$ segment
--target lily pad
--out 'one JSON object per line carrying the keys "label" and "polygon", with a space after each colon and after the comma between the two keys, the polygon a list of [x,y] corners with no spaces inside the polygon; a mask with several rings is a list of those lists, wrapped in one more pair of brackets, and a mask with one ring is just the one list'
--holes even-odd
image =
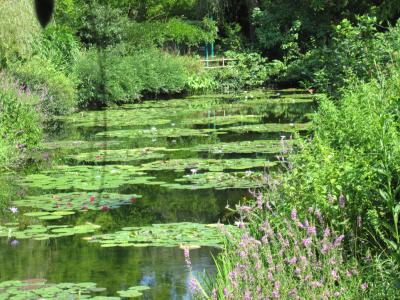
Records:
{"label": "lily pad", "polygon": [[[224,237],[220,228],[207,226],[206,224],[188,223],[173,223],[169,224],[155,224],[151,226],[135,227],[130,230],[124,230],[113,233],[93,236],[91,242],[96,243],[100,243],[102,247],[122,247],[126,246],[139,247],[159,246],[168,247],[178,247],[182,245],[190,245],[203,246],[218,247],[222,245]],[[235,227],[226,225],[219,225],[225,228],[225,230],[236,230]]]}

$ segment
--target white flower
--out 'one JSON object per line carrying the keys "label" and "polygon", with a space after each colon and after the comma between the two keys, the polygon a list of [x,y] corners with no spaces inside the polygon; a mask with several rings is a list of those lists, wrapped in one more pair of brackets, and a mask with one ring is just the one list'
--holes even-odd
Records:
{"label": "white flower", "polygon": [[254,173],[250,170],[249,170],[245,172],[245,177],[249,177]]}
{"label": "white flower", "polygon": [[193,175],[197,174],[198,170],[196,169],[192,169],[189,171],[191,171]]}
{"label": "white flower", "polygon": [[14,214],[16,214],[18,212],[18,208],[16,207],[10,207],[9,210]]}

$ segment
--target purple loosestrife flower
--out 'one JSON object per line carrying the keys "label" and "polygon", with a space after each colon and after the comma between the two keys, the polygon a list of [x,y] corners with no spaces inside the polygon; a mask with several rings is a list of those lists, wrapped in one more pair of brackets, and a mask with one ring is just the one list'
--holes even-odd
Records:
{"label": "purple loosestrife flower", "polygon": [[342,208],[344,208],[346,204],[346,199],[344,195],[342,193],[339,197],[339,206]]}
{"label": "purple loosestrife flower", "polygon": [[294,221],[298,220],[297,219],[297,211],[294,207],[293,210],[291,212],[291,219]]}
{"label": "purple loosestrife flower", "polygon": [[294,257],[288,260],[288,263],[291,265],[295,265],[297,262],[297,257],[294,256]]}
{"label": "purple loosestrife flower", "polygon": [[212,291],[212,300],[217,300],[218,296],[217,298],[217,290],[215,287]]}
{"label": "purple loosestrife flower", "polygon": [[191,268],[191,265],[190,252],[188,247],[185,247],[184,250],[184,254],[185,262],[188,268]]}
{"label": "purple loosestrife flower", "polygon": [[322,215],[320,209],[319,208],[315,210],[315,214],[318,219],[321,219],[322,217]]}
{"label": "purple loosestrife flower", "polygon": [[339,276],[336,270],[333,269],[331,272],[331,274],[334,280],[338,280],[339,278]]}
{"label": "purple loosestrife flower", "polygon": [[314,288],[322,287],[323,285],[321,282],[317,281],[313,281],[312,283],[311,281],[311,286]]}
{"label": "purple loosestrife flower", "polygon": [[340,236],[336,238],[333,245],[334,247],[338,247],[344,239],[344,235],[340,235]]}
{"label": "purple loosestrife flower", "polygon": [[314,226],[309,226],[307,229],[307,233],[310,235],[316,235],[316,227]]}
{"label": "purple loosestrife flower", "polygon": [[368,289],[368,283],[364,282],[366,283],[362,283],[361,285],[361,289],[364,291]]}
{"label": "purple loosestrife flower", "polygon": [[244,300],[251,300],[252,299],[251,294],[251,292],[247,290],[246,290],[244,294]]}
{"label": "purple loosestrife flower", "polygon": [[324,238],[328,238],[330,235],[330,229],[327,227],[324,231]]}
{"label": "purple loosestrife flower", "polygon": [[322,247],[321,252],[322,254],[326,254],[328,253],[330,249],[329,245],[328,245],[324,243]]}
{"label": "purple loosestrife flower", "polygon": [[230,293],[227,287],[226,286],[223,290],[223,293],[226,298],[230,298]]}
{"label": "purple loosestrife flower", "polygon": [[308,248],[311,244],[312,242],[312,238],[310,237],[305,239],[301,242],[303,243],[304,247]]}
{"label": "purple loosestrife flower", "polygon": [[314,212],[314,209],[311,207],[308,208],[308,213],[311,214]]}
{"label": "purple loosestrife flower", "polygon": [[191,277],[189,284],[190,291],[194,294],[198,294],[197,293],[201,292],[201,290],[196,279],[193,277]]}
{"label": "purple loosestrife flower", "polygon": [[272,294],[272,298],[275,299],[279,299],[280,297],[279,291],[275,290],[273,290]]}

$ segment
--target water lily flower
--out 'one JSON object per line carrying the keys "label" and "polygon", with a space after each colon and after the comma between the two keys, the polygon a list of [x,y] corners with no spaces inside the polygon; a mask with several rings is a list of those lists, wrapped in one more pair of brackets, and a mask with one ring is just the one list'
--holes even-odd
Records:
{"label": "water lily flower", "polygon": [[192,176],[193,175],[197,174],[198,170],[196,169],[191,169],[190,171],[192,172]]}
{"label": "water lily flower", "polygon": [[11,241],[10,245],[13,247],[14,247],[18,246],[19,242],[20,241],[13,239],[15,240]]}
{"label": "water lily flower", "polygon": [[175,123],[171,123],[171,126],[175,126],[176,124]]}
{"label": "water lily flower", "polygon": [[158,129],[156,127],[152,127],[151,129],[152,131],[156,131]]}
{"label": "water lily flower", "polygon": [[10,207],[9,210],[14,214],[16,214],[18,212],[18,208],[16,207]]}
{"label": "water lily flower", "polygon": [[109,209],[110,208],[106,205],[102,205],[104,206],[101,206],[101,210],[104,211],[108,211]]}
{"label": "water lily flower", "polygon": [[84,210],[88,210],[88,205],[86,204],[84,204],[82,208]]}
{"label": "water lily flower", "polygon": [[93,203],[94,203],[95,199],[95,196],[91,195],[93,196],[90,196],[90,202]]}
{"label": "water lily flower", "polygon": [[133,197],[130,199],[131,203],[136,203],[137,202],[137,198],[135,197]]}

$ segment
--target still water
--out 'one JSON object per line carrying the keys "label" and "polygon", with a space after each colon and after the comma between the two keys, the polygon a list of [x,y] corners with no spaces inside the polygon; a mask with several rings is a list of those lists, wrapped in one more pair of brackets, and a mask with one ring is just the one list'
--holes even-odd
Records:
{"label": "still water", "polygon": [[[285,146],[292,145],[293,131],[305,132],[313,107],[313,96],[301,93],[297,90],[280,91],[257,91],[234,95],[211,95],[174,100],[155,100],[97,111],[84,112],[65,117],[48,124],[47,141],[43,149],[32,158],[32,166],[26,171],[3,178],[3,196],[9,200],[9,206],[19,207],[15,215],[5,208],[2,216],[3,236],[0,240],[0,282],[12,280],[45,280],[50,283],[72,283],[93,282],[107,291],[99,291],[98,295],[118,296],[117,291],[126,290],[130,287],[142,285],[151,288],[143,292],[142,299],[190,299],[189,280],[193,274],[201,283],[206,272],[210,277],[215,271],[213,258],[219,249],[198,241],[203,247],[191,250],[192,272],[186,267],[183,251],[179,246],[182,242],[163,240],[166,244],[148,247],[149,241],[139,247],[135,245],[102,247],[97,243],[88,242],[88,236],[116,232],[126,227],[186,222],[199,224],[232,223],[234,216],[226,209],[250,197],[248,189],[262,187],[262,175],[280,168],[276,158]],[[79,232],[65,236],[37,235],[33,237],[27,233],[14,233],[33,226],[73,226],[87,224],[100,225],[96,232]],[[47,217],[59,209],[72,213],[55,217],[41,218],[40,213]],[[105,195],[103,204],[96,207],[99,195]],[[132,199],[115,205],[114,198]],[[2,288],[0,283],[0,299],[15,299],[10,296],[2,296]],[[85,199],[75,200],[76,194]],[[62,202],[66,196],[69,202]]]}

